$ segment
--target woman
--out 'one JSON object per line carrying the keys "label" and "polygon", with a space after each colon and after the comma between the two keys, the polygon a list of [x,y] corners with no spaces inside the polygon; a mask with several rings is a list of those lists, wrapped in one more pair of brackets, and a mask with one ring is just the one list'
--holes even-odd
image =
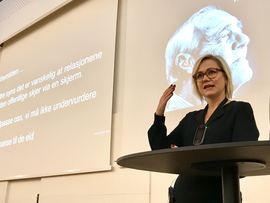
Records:
{"label": "woman", "polygon": [[[182,119],[174,130],[167,136],[167,130],[165,124],[164,112],[168,101],[171,97],[175,89],[175,85],[170,85],[165,91],[161,97],[155,113],[154,123],[150,128],[148,132],[149,141],[152,150],[166,148],[173,146],[186,146],[204,144],[219,143],[239,141],[253,141],[258,140],[259,133],[257,128],[252,109],[249,103],[237,101],[231,101],[232,93],[233,89],[231,75],[227,64],[220,56],[206,55],[197,61],[193,69],[193,83],[197,93],[200,98],[205,100],[207,104],[205,108],[197,111],[190,112]],[[180,175],[177,179],[174,188],[175,203],[222,203],[222,186],[220,177],[212,176],[202,176]]]}

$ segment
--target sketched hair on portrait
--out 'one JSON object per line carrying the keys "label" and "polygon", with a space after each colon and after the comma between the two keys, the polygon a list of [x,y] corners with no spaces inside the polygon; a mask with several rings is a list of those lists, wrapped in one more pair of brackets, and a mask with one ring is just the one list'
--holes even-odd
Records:
{"label": "sketched hair on portrait", "polygon": [[[230,76],[233,86],[233,93],[235,94],[243,84],[251,80],[253,73],[248,61],[247,56],[248,45],[250,41],[248,35],[243,32],[243,25],[239,19],[228,12],[214,6],[206,6],[191,15],[176,31],[170,38],[167,44],[165,52],[165,61],[166,79],[169,84],[176,84],[176,89],[173,96],[168,102],[166,109],[166,111],[172,111],[178,109],[187,108],[198,105],[201,105],[203,101],[201,96],[197,97],[197,93],[196,88],[192,85],[193,81],[191,75],[196,61],[201,57],[209,54],[222,57],[225,60],[229,67],[231,72]],[[231,98],[232,90],[230,87],[230,91],[226,90],[226,96]]]}
{"label": "sketched hair on portrait", "polygon": [[[202,56],[202,57],[198,59],[193,68],[193,72],[192,75],[195,75],[198,71],[199,68],[203,61],[210,59],[215,61],[219,67],[221,69],[224,71],[223,74],[226,80],[225,89],[225,94],[226,98],[230,99],[232,98],[233,90],[232,76],[231,75],[230,69],[227,63],[221,56],[217,56],[208,54],[209,55]],[[194,77],[193,79],[193,83],[196,94],[198,95],[201,100],[203,100],[203,96],[200,93],[198,88],[196,79]]]}
{"label": "sketched hair on portrait", "polygon": [[[242,32],[242,24],[236,17],[225,11],[213,6],[207,6],[192,15],[173,35],[170,39],[165,50],[166,72],[167,79],[171,84],[180,78],[173,73],[175,73],[174,69],[180,68],[186,72],[191,73],[196,60],[200,57],[209,54],[222,56],[228,64],[232,65],[234,58],[230,55],[237,56],[237,54],[233,54],[233,50],[229,53],[223,48],[231,48],[232,46],[239,47],[245,47],[249,42],[249,37]],[[246,76],[241,83],[243,83],[250,79],[252,72],[249,67],[246,71]],[[231,35],[236,35],[236,37],[232,37]],[[246,54],[244,51],[240,53]]]}

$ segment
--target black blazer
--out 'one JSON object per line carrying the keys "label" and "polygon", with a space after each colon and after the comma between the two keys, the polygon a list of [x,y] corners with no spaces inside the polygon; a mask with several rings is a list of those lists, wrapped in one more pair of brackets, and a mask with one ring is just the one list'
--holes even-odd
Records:
{"label": "black blazer", "polygon": [[188,146],[193,145],[193,140],[197,129],[199,125],[206,124],[207,128],[203,144],[219,143],[239,141],[253,141],[258,140],[259,134],[254,117],[252,108],[249,103],[236,101],[230,101],[225,104],[221,104],[214,112],[206,123],[204,123],[204,117],[207,110],[208,106],[201,110],[188,113],[180,122],[174,130],[167,136],[167,130],[165,124],[165,117],[155,115],[154,123],[153,124],[148,131],[149,142],[152,150],[157,149],[168,148],[173,144],[179,146]]}
{"label": "black blazer", "polygon": [[[204,119],[208,106],[201,110],[188,113],[180,122],[174,130],[167,136],[167,130],[165,124],[165,117],[155,115],[154,123],[153,124],[148,131],[149,142],[151,147],[153,150],[157,149],[168,148],[173,144],[179,146],[188,146],[192,145],[196,130],[199,126],[203,124],[207,126],[205,137],[203,144],[230,142],[239,141],[254,141],[258,139],[259,133],[255,121],[252,108],[249,103],[232,101],[227,103],[224,100],[215,111],[206,123],[204,123]],[[222,203],[222,183],[220,177],[212,176],[202,176],[180,175],[175,182],[173,191],[176,203]]]}

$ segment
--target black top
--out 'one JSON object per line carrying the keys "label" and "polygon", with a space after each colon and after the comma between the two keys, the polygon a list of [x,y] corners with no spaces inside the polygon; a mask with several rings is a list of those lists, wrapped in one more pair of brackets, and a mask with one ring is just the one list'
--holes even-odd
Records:
{"label": "black top", "polygon": [[[203,124],[207,126],[204,139],[202,144],[208,144],[241,141],[254,141],[258,140],[259,133],[257,128],[252,109],[249,103],[232,101],[229,102],[223,101],[214,112],[206,123],[204,123],[204,119],[208,106],[201,110],[188,113],[179,123],[175,129],[167,136],[167,130],[165,124],[165,117],[155,115],[154,122],[148,132],[149,142],[152,150],[158,149],[169,148],[171,144],[176,145],[179,147],[184,146],[189,146],[193,145],[193,141],[195,134],[197,128]],[[174,188],[175,188],[175,194],[177,202],[186,203],[222,203],[222,191],[221,178],[213,176],[200,176],[180,175],[176,181]]]}

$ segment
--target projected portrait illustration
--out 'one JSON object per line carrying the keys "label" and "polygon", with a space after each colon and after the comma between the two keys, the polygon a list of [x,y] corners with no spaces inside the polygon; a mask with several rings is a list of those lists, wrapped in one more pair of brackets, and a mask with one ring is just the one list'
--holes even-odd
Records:
{"label": "projected portrait illustration", "polygon": [[248,36],[242,31],[242,24],[236,17],[223,10],[210,6],[202,9],[192,15],[173,35],[168,41],[165,53],[166,67],[166,76],[169,84],[175,83],[177,88],[173,96],[168,103],[166,111],[172,111],[178,109],[186,108],[202,104],[200,100],[194,96],[192,85],[192,69],[196,60],[200,57],[206,54],[220,55],[224,58],[230,67],[234,86],[234,93],[245,83],[251,79],[253,74],[252,70],[249,65],[247,58],[247,46],[250,40]]}

